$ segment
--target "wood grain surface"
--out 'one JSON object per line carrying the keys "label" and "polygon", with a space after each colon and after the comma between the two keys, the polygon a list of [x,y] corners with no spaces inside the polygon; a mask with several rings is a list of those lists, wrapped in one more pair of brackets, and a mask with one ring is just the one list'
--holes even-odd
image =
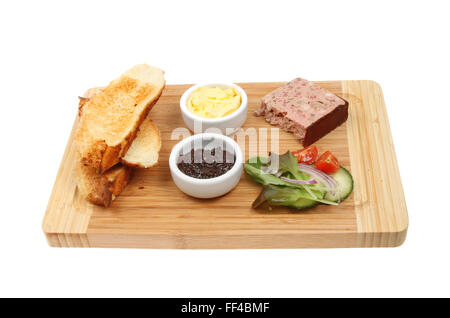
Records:
{"label": "wood grain surface", "polygon": [[[354,193],[339,206],[319,205],[305,212],[301,212],[281,207],[258,209],[252,209],[251,204],[261,190],[261,186],[243,174],[237,187],[225,196],[213,199],[195,199],[184,194],[172,182],[168,165],[168,159],[171,149],[182,138],[173,134],[174,128],[185,128],[180,114],[179,103],[180,95],[191,85],[167,85],[160,99],[149,115],[160,129],[163,142],[160,157],[160,165],[150,169],[137,169],[131,182],[109,208],[96,206],[84,200],[78,192],[72,173],[74,159],[73,130],[61,163],[43,223],[43,229],[51,246],[60,247],[114,247],[147,248],[312,248],[339,247],[391,247],[400,245],[405,240],[408,224],[407,212],[382,92],[378,84],[371,81],[337,81],[316,83],[349,101],[349,118],[347,122],[316,143],[320,151],[331,150],[352,173],[355,181]],[[301,144],[290,134],[271,126],[260,117],[255,117],[253,113],[260,105],[261,97],[284,83],[240,83],[248,95],[249,113],[243,129],[255,129],[259,141],[267,134],[268,143],[251,144],[250,138],[235,137],[248,158],[249,153],[271,151],[271,132],[279,133],[279,153],[301,148]],[[72,109],[76,112],[76,98]]]}

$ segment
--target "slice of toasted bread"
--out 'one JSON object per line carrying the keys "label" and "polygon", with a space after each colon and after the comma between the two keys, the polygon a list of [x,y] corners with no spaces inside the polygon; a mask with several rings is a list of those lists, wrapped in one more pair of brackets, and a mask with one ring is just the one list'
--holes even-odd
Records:
{"label": "slice of toasted bread", "polygon": [[108,207],[111,203],[120,193],[127,184],[131,177],[132,168],[119,164],[113,167],[103,174],[98,174],[95,169],[81,162],[81,160],[77,160],[76,162],[74,171],[77,182],[78,189],[82,195],[84,197],[89,201],[95,204]]}
{"label": "slice of toasted bread", "polygon": [[[140,126],[135,138],[126,153],[121,159],[121,162],[127,166],[145,168],[149,168],[159,163],[159,152],[161,148],[161,138],[159,130],[151,120],[147,117]],[[81,117],[83,107],[93,96],[101,91],[104,87],[95,87],[86,91],[83,97],[79,97],[80,100],[79,105],[79,113]]]}
{"label": "slice of toasted bread", "polygon": [[121,162],[129,166],[144,168],[149,168],[159,163],[159,152],[161,148],[161,139],[160,132],[153,122],[147,117],[139,128],[136,137],[124,156],[121,158]]}
{"label": "slice of toasted bread", "polygon": [[156,103],[165,85],[164,74],[160,69],[146,65],[137,65],[123,74],[120,78],[113,81],[105,88],[84,103],[82,107],[82,113],[75,137],[76,146],[82,163],[94,168],[97,172],[102,173],[119,162],[121,157],[123,157],[134,139],[140,125],[144,120],[152,106]]}

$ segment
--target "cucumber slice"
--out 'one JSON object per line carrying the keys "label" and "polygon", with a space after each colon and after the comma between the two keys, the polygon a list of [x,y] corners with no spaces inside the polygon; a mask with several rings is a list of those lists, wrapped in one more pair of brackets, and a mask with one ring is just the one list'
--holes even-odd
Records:
{"label": "cucumber slice", "polygon": [[271,205],[279,205],[297,209],[297,210],[301,210],[313,207],[314,206],[318,205],[319,202],[313,200],[302,198],[300,198],[294,201],[288,201],[282,202],[271,199],[267,200],[270,206]]}
{"label": "cucumber slice", "polygon": [[[340,193],[340,201],[342,201],[346,199],[351,193],[353,189],[353,180],[352,176],[348,170],[341,166],[339,170],[335,173],[329,175],[335,179],[338,185],[338,190]],[[339,202],[339,193],[337,192],[333,195],[329,192],[325,195],[324,199],[332,201],[335,202]]]}
{"label": "cucumber slice", "polygon": [[317,203],[319,202],[311,200],[302,198],[286,206],[291,207],[300,210],[310,208],[315,206],[319,204]]}

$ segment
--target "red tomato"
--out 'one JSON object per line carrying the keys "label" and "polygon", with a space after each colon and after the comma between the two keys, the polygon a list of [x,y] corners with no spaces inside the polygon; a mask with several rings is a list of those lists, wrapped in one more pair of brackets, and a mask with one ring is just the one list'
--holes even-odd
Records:
{"label": "red tomato", "polygon": [[328,174],[332,173],[337,172],[340,167],[340,165],[337,159],[330,151],[327,151],[320,156],[315,164],[316,168]]}
{"label": "red tomato", "polygon": [[309,164],[313,164],[315,161],[317,157],[318,153],[317,147],[315,146],[310,146],[310,147],[299,150],[292,152],[292,153],[297,159],[299,163]]}

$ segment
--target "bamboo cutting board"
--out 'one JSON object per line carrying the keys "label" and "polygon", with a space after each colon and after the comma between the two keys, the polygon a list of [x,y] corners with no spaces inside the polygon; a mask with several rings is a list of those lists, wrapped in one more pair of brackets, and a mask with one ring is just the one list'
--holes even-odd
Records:
{"label": "bamboo cutting board", "polygon": [[[231,193],[219,198],[203,200],[190,197],[181,192],[172,181],[168,165],[168,158],[173,145],[179,140],[173,140],[172,132],[175,127],[184,127],[179,108],[180,95],[191,85],[168,85],[150,115],[161,131],[163,143],[160,155],[160,165],[154,168],[137,170],[131,182],[109,208],[99,207],[84,200],[78,192],[72,173],[74,159],[73,128],[54,186],[43,222],[43,229],[50,245],[57,247],[177,248],[197,249],[202,248],[315,248],[350,247],[392,247],[401,245],[405,241],[408,225],[407,211],[381,88],[374,81],[336,81],[316,83],[349,101],[349,117],[347,122],[316,143],[320,152],[330,149],[351,172],[355,183],[353,194],[338,206],[319,205],[305,212],[298,212],[282,207],[275,207],[272,211],[251,209],[251,204],[261,190],[261,186],[243,174],[237,187]],[[261,97],[284,83],[243,83],[239,85],[248,93],[249,109],[248,118],[243,128],[268,128],[270,138],[270,126],[263,118],[254,116],[253,111],[259,108]],[[279,130],[280,153],[301,148],[301,144],[290,134]],[[250,150],[248,145],[242,145],[247,160]],[[74,99],[74,113],[77,107]]]}

